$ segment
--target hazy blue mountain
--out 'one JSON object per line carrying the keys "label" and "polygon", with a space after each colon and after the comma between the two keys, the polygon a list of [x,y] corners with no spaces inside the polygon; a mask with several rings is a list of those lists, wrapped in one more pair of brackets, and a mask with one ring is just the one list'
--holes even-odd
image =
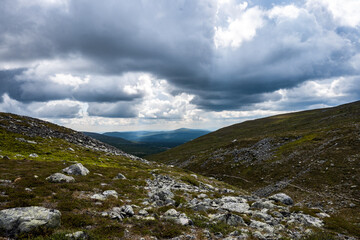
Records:
{"label": "hazy blue mountain", "polygon": [[172,147],[179,145],[197,138],[206,134],[210,133],[211,131],[194,129],[181,128],[176,130],[168,131],[139,131],[117,132],[108,132],[103,134],[107,136],[118,137],[131,141],[135,141],[137,142],[148,143],[159,144],[163,146]]}
{"label": "hazy blue mountain", "polygon": [[135,142],[129,141],[119,137],[115,137],[109,136],[102,134],[90,132],[82,132],[86,135],[113,146],[127,153],[141,157],[162,152],[168,150],[169,148],[170,147],[165,147],[161,145],[146,143]]}

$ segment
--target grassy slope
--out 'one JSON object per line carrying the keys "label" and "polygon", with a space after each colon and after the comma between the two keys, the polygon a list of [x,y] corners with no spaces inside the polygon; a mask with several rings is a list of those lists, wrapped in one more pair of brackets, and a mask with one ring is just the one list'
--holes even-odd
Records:
{"label": "grassy slope", "polygon": [[[148,159],[177,165],[196,172],[221,179],[250,191],[254,191],[258,189],[283,180],[291,180],[291,184],[284,191],[289,193],[295,197],[297,201],[304,201],[308,204],[333,210],[339,214],[339,219],[344,218],[352,223],[348,230],[343,226],[344,231],[360,232],[360,217],[355,213],[360,211],[359,205],[360,193],[359,189],[360,183],[360,101],[333,108],[314,110],[280,115],[241,123],[224,128],[162,153],[148,157]],[[250,147],[259,141],[266,138],[270,138],[281,145],[271,150],[271,158],[265,161],[249,164],[235,163],[231,154],[225,155],[226,151]],[[217,157],[218,152],[223,153],[222,157]],[[356,208],[350,208],[351,204],[356,204]]]}
{"label": "grassy slope", "polygon": [[[53,232],[41,230],[39,239],[67,239],[63,235],[79,230],[85,231],[94,239],[118,239],[122,237],[125,229],[130,229],[134,237],[141,236],[174,237],[184,232],[189,232],[190,228],[158,220],[154,221],[137,220],[132,218],[121,222],[102,217],[96,214],[116,206],[122,206],[126,204],[133,204],[141,206],[141,202],[147,197],[147,192],[144,188],[146,179],[151,178],[151,172],[156,170],[159,174],[167,174],[177,179],[193,179],[190,172],[175,168],[157,164],[146,164],[126,158],[88,149],[68,142],[62,139],[52,138],[30,137],[15,133],[9,132],[0,127],[0,155],[9,157],[9,159],[0,157],[0,179],[11,180],[12,184],[0,183],[0,210],[14,207],[39,206],[59,209],[62,214],[62,226]],[[75,161],[83,163],[91,172],[86,176],[75,176],[76,183],[61,183],[57,184],[48,182],[44,179],[53,173],[58,172]],[[115,190],[120,194],[119,199],[111,198],[98,205],[94,200],[80,197],[82,193],[88,193],[101,192],[108,189]],[[199,181],[223,188],[234,188],[224,183],[199,176]],[[47,123],[49,128],[59,131],[74,132],[71,130]],[[112,180],[119,172],[124,174],[127,178],[126,180]],[[22,138],[37,142],[37,145],[20,141],[15,138]],[[154,214],[163,214],[168,208],[154,209]],[[35,239],[34,235],[24,235],[24,239]],[[28,157],[32,153],[38,154],[37,158]],[[15,119],[21,119],[21,116],[11,115]],[[187,216],[192,216],[193,212],[189,211]],[[136,212],[141,209],[135,208]]]}

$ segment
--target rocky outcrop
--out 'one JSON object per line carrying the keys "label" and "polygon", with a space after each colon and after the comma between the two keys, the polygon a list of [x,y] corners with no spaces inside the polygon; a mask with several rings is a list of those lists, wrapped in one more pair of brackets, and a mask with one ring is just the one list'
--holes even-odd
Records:
{"label": "rocky outcrop", "polygon": [[64,175],[65,174],[60,173],[57,173],[53,174],[46,178],[47,181],[54,183],[58,183],[67,182],[65,183],[75,182],[75,179],[73,177]]}
{"label": "rocky outcrop", "polygon": [[61,221],[61,213],[57,210],[40,207],[24,207],[22,208],[17,208],[7,209],[0,211],[0,235],[13,237],[21,233],[29,232],[35,229],[40,227],[51,228],[55,228],[59,226]]}
{"label": "rocky outcrop", "polygon": [[[48,138],[56,138],[63,139],[70,143],[96,151],[101,151],[110,154],[118,155],[127,157],[131,159],[141,161],[145,163],[149,163],[149,161],[126,153],[112,146],[85,135],[83,133],[75,131],[74,130],[34,118],[12,114],[0,114],[0,127],[10,132],[21,134],[27,136],[31,138],[37,137]],[[37,144],[37,142],[23,138],[17,138],[18,141],[24,142],[32,144]],[[75,151],[72,148],[68,151]]]}

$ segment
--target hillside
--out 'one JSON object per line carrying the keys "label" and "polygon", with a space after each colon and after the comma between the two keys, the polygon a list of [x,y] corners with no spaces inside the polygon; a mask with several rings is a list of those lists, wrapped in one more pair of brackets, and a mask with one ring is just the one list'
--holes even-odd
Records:
{"label": "hillside", "polygon": [[130,154],[140,157],[144,157],[151,154],[154,154],[165,151],[169,149],[168,147],[164,147],[149,143],[142,143],[130,141],[127,140],[119,137],[114,137],[96,133],[88,132],[83,132],[84,134],[100,141],[108,144],[122,150],[123,151]]}
{"label": "hillside", "polygon": [[259,196],[267,196],[278,191],[283,191],[291,195],[308,206],[321,208],[338,216],[338,223],[350,223],[338,227],[339,231],[356,233],[360,233],[360,205],[360,105],[360,101],[331,108],[321,109],[279,115],[245,122],[224,128],[162,153],[148,157],[148,159],[178,166],[205,175],[217,178],[240,187]]}
{"label": "hillside", "polygon": [[304,239],[327,239],[332,238],[345,239],[345,235],[340,235],[326,223],[334,218],[318,209],[312,209],[293,201],[291,197],[282,193],[264,198],[249,195],[246,191],[223,182],[174,167],[152,162],[124,153],[117,149],[78,132],[33,118],[4,113],[0,114],[0,239],[118,239],[270,239]]}

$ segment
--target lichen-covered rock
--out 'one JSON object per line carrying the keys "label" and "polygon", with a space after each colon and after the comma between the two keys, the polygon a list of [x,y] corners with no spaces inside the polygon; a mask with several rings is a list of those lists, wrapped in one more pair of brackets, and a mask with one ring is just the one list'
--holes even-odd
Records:
{"label": "lichen-covered rock", "polygon": [[293,205],[294,203],[291,197],[287,195],[284,193],[277,193],[279,194],[275,194],[269,197],[270,200],[273,200],[277,202],[280,202],[287,205]]}
{"label": "lichen-covered rock", "polygon": [[86,168],[80,163],[78,163],[73,165],[72,165],[64,169],[63,168],[63,173],[64,172],[71,175],[80,175],[84,176],[88,174],[90,171]]}
{"label": "lichen-covered rock", "polygon": [[114,190],[107,190],[102,193],[106,198],[111,196],[117,198],[118,198],[118,193]]}
{"label": "lichen-covered rock", "polygon": [[53,209],[49,209],[42,207],[33,206],[33,207],[14,208],[2,210],[0,212],[0,235],[8,237],[12,237],[22,233],[30,232],[38,227],[55,228],[59,226],[61,222],[61,215],[60,211]]}
{"label": "lichen-covered rock", "polygon": [[259,200],[255,202],[251,205],[252,210],[253,209],[273,209],[277,206],[270,201],[268,199],[267,201]]}
{"label": "lichen-covered rock", "polygon": [[222,205],[221,208],[225,210],[232,211],[240,213],[244,213],[248,211],[250,207],[247,203],[241,203],[227,202]]}
{"label": "lichen-covered rock", "polygon": [[213,219],[217,221],[223,222],[227,224],[228,225],[233,226],[237,226],[241,225],[242,226],[246,226],[246,225],[244,221],[241,216],[235,215],[236,214],[227,213],[225,214],[220,214],[216,215]]}
{"label": "lichen-covered rock", "polygon": [[75,182],[75,179],[73,177],[64,175],[65,174],[60,173],[56,173],[54,174],[53,174],[46,178],[47,181],[54,183],[60,183],[65,182],[69,183],[71,182]]}

